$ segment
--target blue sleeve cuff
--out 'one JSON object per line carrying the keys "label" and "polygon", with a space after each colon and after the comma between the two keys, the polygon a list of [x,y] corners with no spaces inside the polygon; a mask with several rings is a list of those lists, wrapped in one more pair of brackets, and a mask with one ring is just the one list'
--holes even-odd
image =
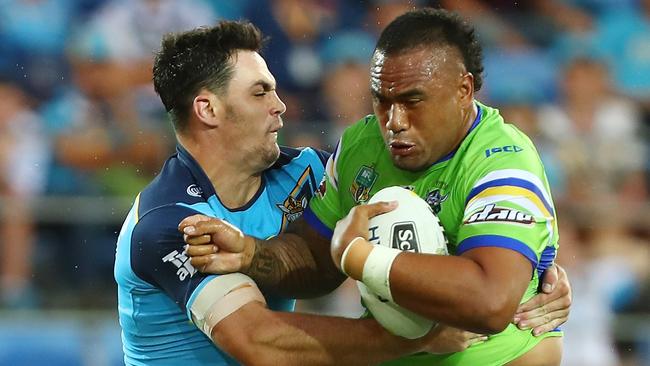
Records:
{"label": "blue sleeve cuff", "polygon": [[457,249],[457,256],[469,250],[480,247],[499,247],[513,250],[523,255],[531,262],[533,269],[537,268],[538,260],[537,262],[537,257],[534,251],[524,243],[518,240],[508,237],[496,235],[480,235],[467,238],[460,243]]}
{"label": "blue sleeve cuff", "polygon": [[328,240],[331,240],[334,231],[324,224],[313,212],[308,205],[303,214],[303,217],[308,224],[317,232],[322,236]]}

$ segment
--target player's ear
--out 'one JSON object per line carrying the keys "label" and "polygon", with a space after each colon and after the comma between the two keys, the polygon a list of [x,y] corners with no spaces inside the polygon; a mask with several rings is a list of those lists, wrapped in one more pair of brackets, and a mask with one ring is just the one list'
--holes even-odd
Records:
{"label": "player's ear", "polygon": [[223,101],[213,93],[203,88],[195,97],[192,103],[192,108],[193,112],[199,121],[211,127],[217,127],[222,119],[223,113],[225,107]]}
{"label": "player's ear", "polygon": [[471,106],[473,102],[474,86],[474,75],[470,72],[465,72],[461,77],[458,91],[461,103],[461,105],[466,106]]}

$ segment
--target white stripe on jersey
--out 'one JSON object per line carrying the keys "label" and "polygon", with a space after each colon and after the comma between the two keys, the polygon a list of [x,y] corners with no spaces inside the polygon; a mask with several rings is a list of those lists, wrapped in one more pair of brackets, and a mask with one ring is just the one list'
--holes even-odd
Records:
{"label": "white stripe on jersey", "polygon": [[541,180],[537,176],[530,172],[524,170],[518,169],[503,169],[501,170],[496,170],[489,173],[477,182],[472,188],[475,188],[485,183],[496,180],[501,179],[513,178],[517,178],[528,181],[539,189],[547,203],[551,205],[553,201],[551,200],[550,196]]}
{"label": "white stripe on jersey", "polygon": [[337,165],[339,156],[341,151],[342,139],[340,139],[334,152],[328,159],[325,170],[325,174],[329,181],[332,187],[338,192],[338,176]]}

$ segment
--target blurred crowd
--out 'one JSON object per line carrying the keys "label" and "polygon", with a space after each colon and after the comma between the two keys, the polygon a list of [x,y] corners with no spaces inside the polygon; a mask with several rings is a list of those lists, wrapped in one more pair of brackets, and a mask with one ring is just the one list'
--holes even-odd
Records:
{"label": "blurred crowd", "polygon": [[[174,134],[151,83],[151,62],[163,34],[210,24],[220,19],[249,19],[271,38],[263,54],[278,83],[279,95],[287,105],[282,144],[331,149],[345,127],[372,111],[369,93],[368,64],[378,33],[392,18],[413,7],[438,6],[458,11],[475,25],[484,48],[485,84],[477,99],[500,109],[505,117],[533,138],[546,167],[558,211],[561,232],[559,262],[566,268],[575,291],[571,319],[566,325],[566,365],[614,365],[635,361],[650,363],[650,136],[650,0],[441,0],[437,1],[359,0],[0,0],[0,308],[113,308],[115,301],[112,268],[117,231],[133,197],[155,174],[175,146]],[[333,302],[321,301],[305,305],[305,309],[341,313],[355,311],[354,300],[337,298]]]}

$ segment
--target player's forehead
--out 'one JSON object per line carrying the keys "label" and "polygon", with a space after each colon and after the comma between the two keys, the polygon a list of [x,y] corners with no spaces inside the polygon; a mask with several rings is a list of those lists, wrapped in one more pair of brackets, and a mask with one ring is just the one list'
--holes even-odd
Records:
{"label": "player's forehead", "polygon": [[414,88],[424,88],[450,81],[452,76],[460,75],[464,67],[458,51],[453,47],[445,45],[439,46],[423,46],[393,54],[387,54],[381,50],[376,50],[372,58],[370,75],[372,93],[390,94]]}
{"label": "player's forehead", "polygon": [[274,87],[276,82],[265,61],[259,53],[253,51],[243,50],[239,50],[232,56],[234,73],[230,83],[231,87],[244,88],[248,88],[253,87],[261,82],[271,85]]}

